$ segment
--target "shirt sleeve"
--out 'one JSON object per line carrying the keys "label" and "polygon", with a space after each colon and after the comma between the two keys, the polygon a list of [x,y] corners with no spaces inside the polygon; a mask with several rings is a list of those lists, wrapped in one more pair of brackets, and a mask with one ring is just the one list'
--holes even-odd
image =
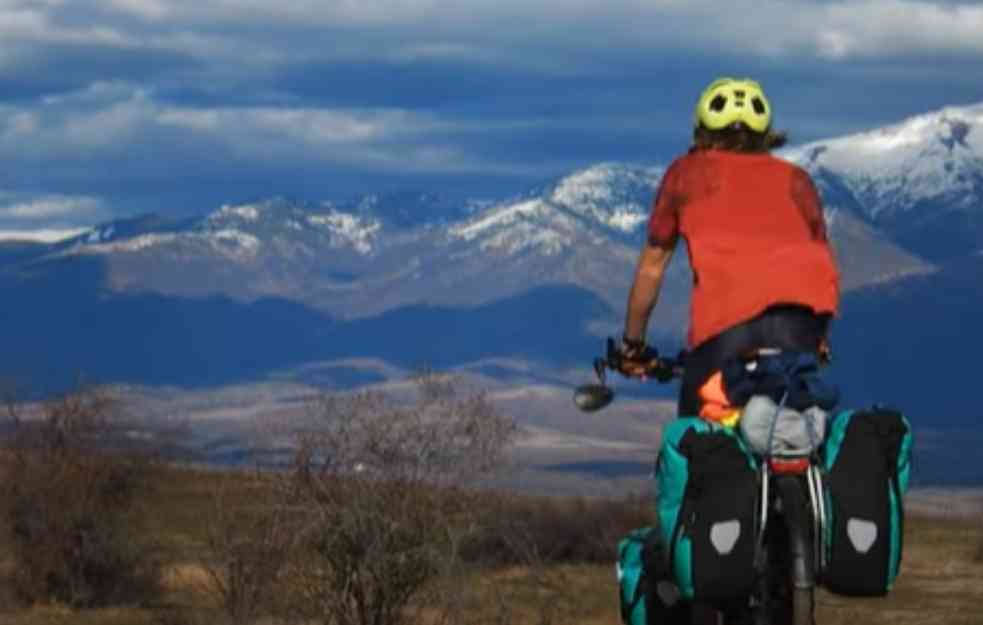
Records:
{"label": "shirt sleeve", "polygon": [[680,170],[682,166],[678,159],[667,170],[662,179],[654,201],[648,225],[648,243],[653,246],[660,247],[670,247],[674,245],[679,235],[679,226],[680,210],[685,202],[685,198],[682,192]]}
{"label": "shirt sleeve", "polygon": [[793,201],[798,208],[806,223],[813,241],[827,242],[827,235],[821,200],[818,192],[809,174],[803,169],[796,167],[793,171],[791,189],[791,194]]}

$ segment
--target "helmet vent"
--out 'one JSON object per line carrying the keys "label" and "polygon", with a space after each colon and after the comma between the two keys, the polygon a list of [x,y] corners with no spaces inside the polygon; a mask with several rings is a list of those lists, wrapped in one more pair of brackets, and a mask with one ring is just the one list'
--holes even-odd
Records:
{"label": "helmet vent", "polygon": [[727,104],[727,100],[725,96],[721,95],[717,95],[717,96],[713,98],[709,104],[709,109],[715,112],[719,112],[723,111]]}
{"label": "helmet vent", "polygon": [[759,115],[764,115],[766,112],[766,108],[762,100],[758,97],[754,97],[751,102],[755,113]]}

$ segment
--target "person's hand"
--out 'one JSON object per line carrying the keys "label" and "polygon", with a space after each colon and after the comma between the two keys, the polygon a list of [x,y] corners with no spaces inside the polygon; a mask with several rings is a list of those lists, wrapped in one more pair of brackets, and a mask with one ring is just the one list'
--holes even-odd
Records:
{"label": "person's hand", "polygon": [[626,377],[635,378],[645,380],[653,374],[653,369],[658,360],[658,352],[654,349],[649,347],[643,339],[631,339],[624,336],[617,347],[613,339],[609,339],[608,351],[610,364],[613,368]]}

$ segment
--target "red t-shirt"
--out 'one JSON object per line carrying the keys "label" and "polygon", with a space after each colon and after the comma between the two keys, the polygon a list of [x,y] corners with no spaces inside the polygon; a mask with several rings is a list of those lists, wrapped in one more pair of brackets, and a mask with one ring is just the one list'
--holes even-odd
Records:
{"label": "red t-shirt", "polygon": [[775,304],[798,304],[808,306],[818,313],[837,313],[839,295],[839,279],[833,255],[827,240],[820,199],[810,176],[801,168],[767,154],[747,154],[715,150],[694,151],[674,161],[664,176],[653,207],[648,229],[650,245],[672,246],[680,235],[686,239],[694,280],[688,341],[691,349],[734,325],[749,320]]}

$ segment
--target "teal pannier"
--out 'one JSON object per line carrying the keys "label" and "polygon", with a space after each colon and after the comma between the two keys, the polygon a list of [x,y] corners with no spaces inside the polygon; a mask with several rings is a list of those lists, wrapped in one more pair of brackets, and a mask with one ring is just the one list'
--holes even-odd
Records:
{"label": "teal pannier", "polygon": [[821,575],[824,585],[833,592],[854,596],[883,596],[891,590],[899,573],[903,549],[904,519],[904,497],[910,481],[912,433],[908,420],[897,410],[877,407],[867,410],[841,412],[833,419],[823,451],[824,480],[827,515],[824,537],[825,565]]}
{"label": "teal pannier", "polygon": [[663,433],[663,439],[656,465],[656,501],[663,544],[667,545],[667,561],[683,598],[705,601],[725,600],[746,595],[751,591],[755,576],[754,569],[759,492],[756,462],[734,430],[698,418],[680,418],[668,424]]}
{"label": "teal pannier", "polygon": [[670,577],[666,562],[665,552],[659,532],[652,528],[642,528],[633,531],[620,541],[618,547],[617,573],[621,619],[624,625],[689,625],[688,607],[680,601],[679,591]]}

